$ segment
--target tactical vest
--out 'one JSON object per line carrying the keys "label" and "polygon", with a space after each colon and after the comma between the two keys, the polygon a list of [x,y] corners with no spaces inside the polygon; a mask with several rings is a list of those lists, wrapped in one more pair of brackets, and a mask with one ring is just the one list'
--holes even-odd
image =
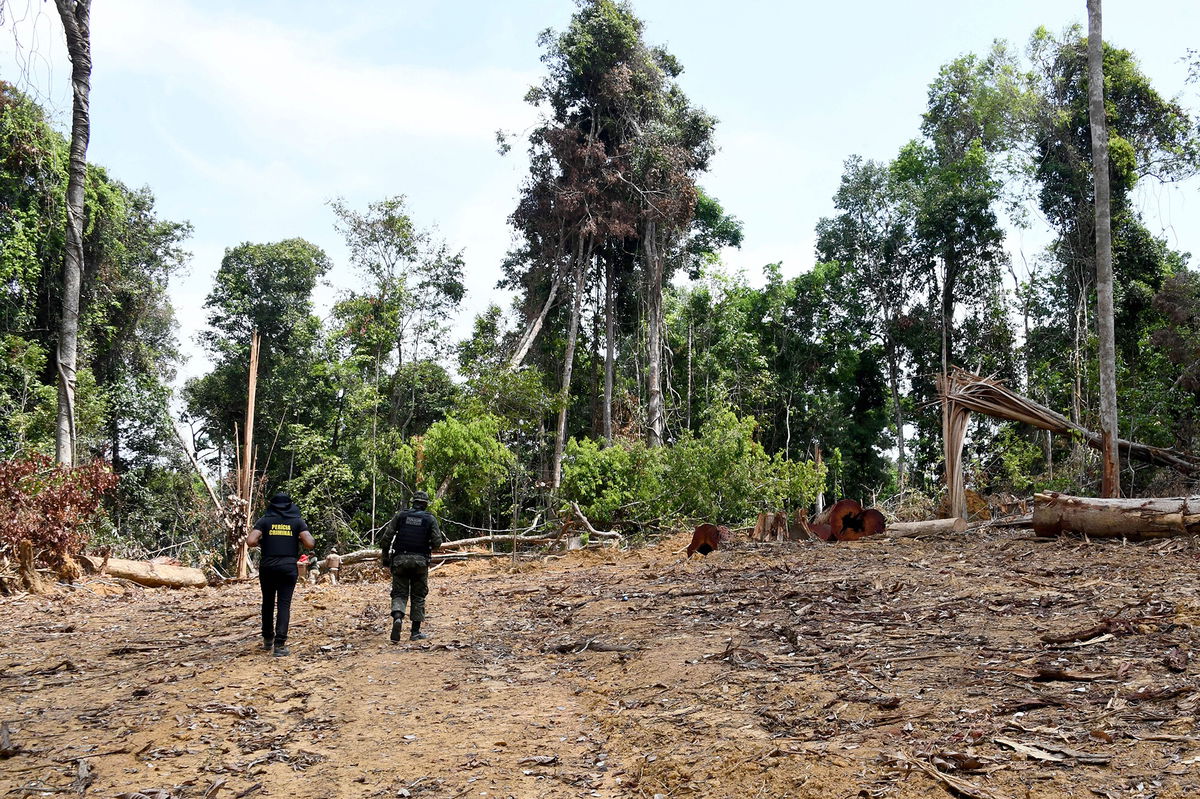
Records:
{"label": "tactical vest", "polygon": [[427,560],[432,556],[431,533],[434,522],[433,516],[426,511],[408,510],[397,515],[394,524],[395,534],[391,549],[391,554],[404,553],[422,554]]}

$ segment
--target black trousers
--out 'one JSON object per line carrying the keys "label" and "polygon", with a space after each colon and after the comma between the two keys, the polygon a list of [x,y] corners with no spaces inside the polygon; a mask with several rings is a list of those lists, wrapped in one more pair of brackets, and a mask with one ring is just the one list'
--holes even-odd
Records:
{"label": "black trousers", "polygon": [[262,635],[264,640],[273,639],[275,646],[282,646],[286,643],[290,619],[290,609],[298,575],[297,567],[294,561],[289,564],[276,564],[264,563],[260,569],[259,578],[262,595]]}

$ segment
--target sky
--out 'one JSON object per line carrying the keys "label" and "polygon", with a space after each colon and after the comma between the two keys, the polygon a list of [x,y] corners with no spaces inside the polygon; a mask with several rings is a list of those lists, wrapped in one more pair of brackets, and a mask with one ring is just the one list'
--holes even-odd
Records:
{"label": "sky", "polygon": [[[92,13],[93,72],[90,159],[130,186],[150,186],[162,217],[192,223],[190,268],[172,284],[182,349],[191,355],[180,377],[202,374],[207,365],[194,336],[204,325],[203,301],[226,247],[302,236],[325,249],[336,265],[317,295],[321,312],[339,291],[358,287],[327,203],[340,196],[356,209],[389,196],[406,194],[412,217],[466,255],[468,293],[455,329],[465,336],[476,313],[509,297],[494,288],[513,235],[507,224],[527,165],[520,145],[505,157],[496,152],[496,130],[527,134],[537,115],[522,99],[542,73],[537,35],[546,28],[563,29],[575,7],[571,0],[421,0],[96,0]],[[680,83],[693,101],[718,118],[717,155],[700,183],[745,225],[745,244],[724,254],[726,265],[759,282],[764,264],[782,262],[785,277],[812,268],[815,224],[833,213],[832,198],[849,155],[888,161],[917,134],[928,88],[940,66],[965,53],[983,53],[999,38],[1022,48],[1038,25],[1056,32],[1086,21],[1086,0],[862,0],[858,2],[671,0],[633,0],[649,43],[665,45],[686,69]],[[1200,110],[1200,85],[1186,85],[1186,50],[1200,46],[1197,0],[1105,0],[1105,40],[1133,51],[1157,90]],[[65,132],[70,118],[69,63],[53,4],[38,0],[0,0],[0,76],[36,96]],[[1137,202],[1150,229],[1175,248],[1200,254],[1200,181],[1138,187]],[[1008,245],[1016,261],[1031,260],[1049,236],[1036,219],[1034,229],[1010,232]]]}

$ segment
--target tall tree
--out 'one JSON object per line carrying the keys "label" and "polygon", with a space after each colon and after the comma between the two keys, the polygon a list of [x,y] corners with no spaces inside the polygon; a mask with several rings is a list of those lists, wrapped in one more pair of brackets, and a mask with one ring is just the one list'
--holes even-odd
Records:
{"label": "tall tree", "polygon": [[[1074,421],[1089,427],[1099,422],[1086,418],[1098,384],[1097,324],[1096,193],[1090,106],[1089,47],[1091,43],[1076,26],[1057,39],[1041,28],[1032,37],[1029,49],[1036,103],[1030,142],[1031,172],[1038,184],[1038,205],[1056,232],[1038,289],[1027,348],[1035,390],[1050,404],[1064,407]],[[1147,334],[1160,321],[1151,301],[1182,260],[1147,230],[1132,199],[1134,186],[1143,179],[1173,181],[1194,174],[1199,160],[1195,122],[1178,103],[1160,95],[1140,69],[1133,54],[1100,40],[1103,80],[1112,252],[1114,328],[1114,356],[1117,368],[1131,375],[1127,381],[1162,379],[1151,371],[1152,360],[1144,357]],[[1121,405],[1132,419],[1161,419],[1161,408],[1154,410],[1154,392],[1141,390],[1125,394]],[[1069,369],[1060,368],[1066,352]]]}
{"label": "tall tree", "polygon": [[1088,85],[1090,130],[1094,184],[1095,250],[1097,305],[1097,324],[1099,333],[1100,405],[1101,429],[1103,437],[1102,496],[1117,497],[1120,493],[1117,442],[1118,437],[1117,418],[1115,333],[1114,328],[1112,247],[1108,152],[1104,83],[1101,0],[1087,0],[1089,25],[1088,48]]}
{"label": "tall tree", "polygon": [[321,324],[312,312],[311,294],[319,277],[326,273],[331,265],[323,250],[300,238],[268,244],[244,244],[227,250],[205,303],[209,328],[198,337],[214,362],[213,372],[188,382],[184,392],[190,416],[203,422],[206,437],[230,463],[234,452],[234,429],[242,424],[246,395],[251,332],[257,331],[261,338],[260,369],[257,390],[254,440],[263,444],[260,466],[276,485],[287,479],[289,470],[282,458],[267,462],[274,453],[282,454],[290,444],[285,425],[299,424],[314,429],[333,400],[333,387],[313,368]]}
{"label": "tall tree", "polygon": [[904,428],[906,422],[903,402],[904,350],[901,340],[901,328],[924,280],[912,243],[911,205],[906,203],[889,166],[854,156],[846,162],[841,184],[834,200],[840,215],[819,221],[817,249],[820,260],[840,262],[846,266],[845,281],[831,301],[854,307],[864,330],[878,341],[883,350],[897,453],[897,474],[901,492],[906,487],[907,457]]}
{"label": "tall tree", "polygon": [[683,70],[675,59],[663,52],[660,65],[669,81],[661,111],[653,118],[636,144],[634,163],[635,181],[642,204],[640,241],[645,295],[647,356],[647,442],[651,447],[663,444],[666,422],[663,389],[663,354],[662,335],[664,331],[663,292],[671,277],[672,267],[678,264],[672,257],[690,226],[699,194],[695,178],[706,169],[714,150],[712,135],[717,120],[691,104],[674,81]]}
{"label": "tall tree", "polygon": [[[525,306],[529,322],[511,363],[519,366],[538,335],[564,284],[569,307],[559,380],[559,411],[550,480],[556,487],[561,479],[561,462],[565,445],[573,370],[587,280],[596,270],[595,254],[612,250],[611,244],[636,236],[636,204],[630,200],[628,171],[630,141],[662,81],[659,66],[641,39],[642,25],[627,4],[604,0],[585,0],[563,33],[545,32],[541,37],[548,74],[529,94],[528,101],[544,108],[542,123],[530,135],[531,170],[512,221],[526,240],[517,264],[526,268],[524,274],[510,276],[509,283],[526,287]],[[606,273],[611,281],[613,271],[610,263]]]}
{"label": "tall tree", "polygon": [[56,458],[59,463],[73,466],[75,459],[76,427],[75,404],[80,298],[83,271],[84,186],[87,174],[86,154],[90,131],[89,105],[91,68],[90,29],[90,0],[55,0],[65,32],[68,52],[72,66],[72,123],[69,177],[67,192],[67,229],[64,268],[62,305],[57,353],[58,385],[58,404],[56,446]]}

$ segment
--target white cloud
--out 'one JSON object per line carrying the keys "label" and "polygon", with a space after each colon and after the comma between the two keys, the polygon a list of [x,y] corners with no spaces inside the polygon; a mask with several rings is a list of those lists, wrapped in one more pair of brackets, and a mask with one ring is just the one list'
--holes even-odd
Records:
{"label": "white cloud", "polygon": [[345,32],[315,32],[288,28],[274,21],[243,12],[220,14],[206,13],[181,0],[126,0],[97,8],[93,22],[96,61],[107,68],[143,73],[151,72],[177,90],[199,89],[211,96],[209,101],[262,135],[310,149],[335,150],[349,140],[377,139],[381,135],[490,139],[495,129],[526,125],[531,115],[520,99],[533,76],[508,69],[448,70],[400,63],[380,64],[360,62],[343,52]]}

